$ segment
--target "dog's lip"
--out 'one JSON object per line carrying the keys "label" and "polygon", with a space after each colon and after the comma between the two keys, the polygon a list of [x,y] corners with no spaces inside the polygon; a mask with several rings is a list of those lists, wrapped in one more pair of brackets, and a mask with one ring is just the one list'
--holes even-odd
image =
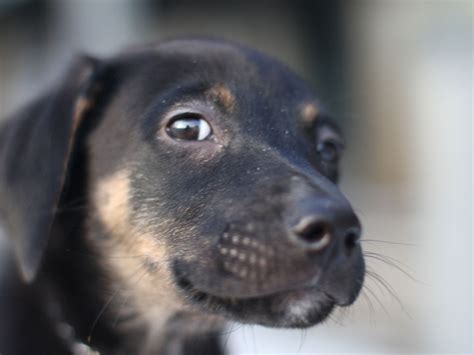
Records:
{"label": "dog's lip", "polygon": [[298,287],[292,287],[266,292],[262,292],[256,295],[254,294],[247,296],[224,296],[212,293],[212,291],[202,290],[194,285],[190,279],[183,275],[176,275],[176,282],[180,289],[181,289],[195,301],[199,302],[205,299],[211,298],[218,300],[231,302],[246,301],[252,301],[274,297],[288,295],[294,296],[303,295],[312,292],[318,292],[335,304],[338,304],[332,296],[313,285],[306,285]]}
{"label": "dog's lip", "polygon": [[207,277],[202,277],[203,273],[192,267],[188,264],[179,260],[173,260],[170,267],[176,284],[182,289],[186,290],[190,290],[222,299],[254,299],[305,289],[315,289],[319,291],[322,274],[321,269],[308,270],[304,273],[295,274],[281,282],[274,283],[263,285],[261,283],[249,282],[245,280],[237,279],[226,273],[222,273],[216,272],[216,278],[220,280],[219,284]]}
{"label": "dog's lip", "polygon": [[186,272],[176,264],[172,268],[175,280],[175,281],[179,288],[192,294],[201,294],[221,299],[232,300],[246,300],[244,299],[254,300],[260,298],[270,297],[275,295],[307,289],[315,289],[319,291],[318,286],[320,274],[316,274],[303,280],[296,282],[289,281],[287,284],[277,286],[277,287],[259,289],[254,287],[243,292],[239,289],[245,285],[239,282],[228,286],[225,291],[222,289],[218,290],[214,290],[207,285],[193,279],[192,275]]}
{"label": "dog's lip", "polygon": [[[280,327],[305,328],[321,322],[329,315],[337,304],[333,297],[325,292],[314,287],[309,287],[268,293],[254,297],[225,297],[213,295],[212,293],[201,291],[193,286],[191,282],[184,278],[180,281],[188,283],[185,285],[180,285],[187,298],[198,307],[207,312],[216,313],[227,316],[235,321],[273,327]],[[313,304],[313,311],[308,311],[312,316],[293,319],[288,319],[288,311],[291,304],[295,304],[306,299],[318,292],[322,300]],[[266,315],[259,312],[260,306],[264,305],[266,312],[273,303],[284,307],[278,313],[275,309],[269,317],[276,316],[273,320],[269,320]]]}

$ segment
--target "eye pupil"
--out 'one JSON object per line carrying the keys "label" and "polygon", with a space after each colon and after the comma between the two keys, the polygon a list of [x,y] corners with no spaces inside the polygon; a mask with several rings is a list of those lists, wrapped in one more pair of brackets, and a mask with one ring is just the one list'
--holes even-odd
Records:
{"label": "eye pupil", "polygon": [[211,129],[208,123],[204,119],[197,117],[184,117],[182,118],[178,118],[174,120],[168,125],[167,130],[168,135],[172,138],[177,140],[198,141],[207,139],[211,134]]}

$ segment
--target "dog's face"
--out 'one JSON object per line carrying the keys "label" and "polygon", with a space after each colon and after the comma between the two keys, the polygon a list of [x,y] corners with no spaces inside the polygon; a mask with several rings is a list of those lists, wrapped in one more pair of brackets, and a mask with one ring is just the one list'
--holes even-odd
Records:
{"label": "dog's face", "polygon": [[[327,118],[307,86],[284,66],[256,52],[229,44],[206,41],[175,41],[121,58],[115,62],[115,93],[101,114],[101,120],[88,139],[92,209],[91,230],[101,229],[100,238],[92,233],[92,242],[107,253],[130,256],[130,260],[109,258],[109,268],[122,281],[126,280],[131,297],[148,309],[167,300],[169,309],[183,308],[225,316],[239,321],[281,327],[307,327],[323,320],[336,304],[347,305],[354,301],[362,285],[364,265],[359,244],[360,225],[350,206],[336,186],[342,141],[339,131]],[[137,283],[131,275],[141,268],[144,272]]]}
{"label": "dog's face", "polygon": [[68,198],[70,191],[84,191],[87,212],[80,214],[85,230],[80,237],[97,254],[104,283],[99,284],[116,296],[119,314],[123,305],[153,322],[180,312],[204,314],[278,327],[307,327],[322,321],[336,305],[345,306],[353,302],[363,284],[364,264],[359,244],[360,224],[351,207],[337,187],[338,165],[342,149],[342,138],[304,82],[282,65],[253,50],[224,42],[205,40],[177,40],[134,51],[103,61],[88,59],[73,67],[59,88],[31,105],[0,132],[0,213],[5,229],[11,237],[25,279],[32,280],[39,268],[51,230],[65,240],[69,236],[57,232],[64,218],[55,213],[76,202]]}

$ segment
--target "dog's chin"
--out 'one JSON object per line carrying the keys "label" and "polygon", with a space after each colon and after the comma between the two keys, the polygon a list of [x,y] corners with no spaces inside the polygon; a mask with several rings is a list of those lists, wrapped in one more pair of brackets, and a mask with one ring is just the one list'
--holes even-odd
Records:
{"label": "dog's chin", "polygon": [[329,296],[315,287],[284,291],[255,297],[226,297],[218,296],[197,289],[190,280],[181,277],[177,283],[189,303],[206,313],[222,315],[230,320],[248,324],[257,324],[269,327],[286,328],[307,328],[324,321],[330,314],[335,306],[334,300]]}
{"label": "dog's chin", "polygon": [[334,308],[335,304],[330,298],[315,289],[305,289],[305,290],[281,292],[276,294],[253,298],[236,300],[237,307],[230,306],[227,309],[231,319],[244,323],[258,324],[269,327],[290,328],[307,328],[322,322],[328,317]]}

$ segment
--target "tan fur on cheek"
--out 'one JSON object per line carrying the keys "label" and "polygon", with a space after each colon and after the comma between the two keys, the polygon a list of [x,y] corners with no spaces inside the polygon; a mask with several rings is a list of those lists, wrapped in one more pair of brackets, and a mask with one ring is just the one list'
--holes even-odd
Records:
{"label": "tan fur on cheek", "polygon": [[98,218],[107,231],[114,236],[123,236],[132,230],[130,223],[129,194],[129,180],[127,171],[123,170],[100,181],[95,189],[93,198],[94,208],[97,213]]}
{"label": "tan fur on cheek", "polygon": [[132,210],[130,204],[130,185],[129,172],[125,169],[118,172],[99,181],[93,193],[92,200],[96,218],[106,231],[106,236],[90,240],[102,255],[103,261],[113,278],[111,287],[119,296],[120,302],[125,302],[149,324],[150,328],[159,328],[171,316],[176,312],[187,308],[176,292],[167,264],[167,249],[164,242],[160,241],[158,237],[153,235],[137,226],[133,223]]}

